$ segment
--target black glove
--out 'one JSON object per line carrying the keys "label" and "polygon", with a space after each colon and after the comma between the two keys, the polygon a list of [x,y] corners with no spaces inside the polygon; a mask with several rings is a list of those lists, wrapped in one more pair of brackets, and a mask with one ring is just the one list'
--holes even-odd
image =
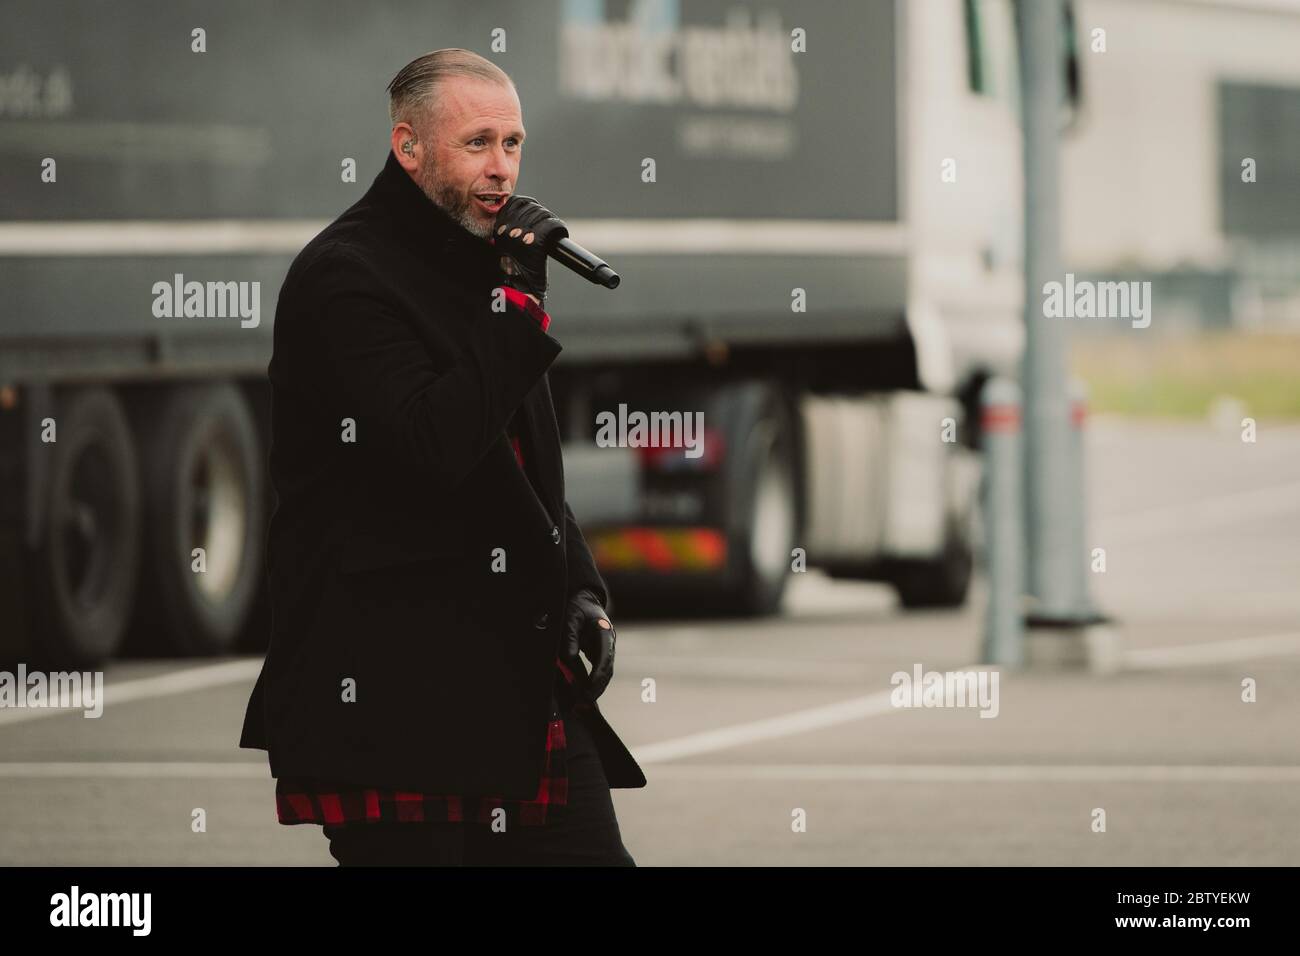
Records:
{"label": "black glove", "polygon": [[[566,224],[533,198],[516,194],[508,198],[497,215],[492,232],[491,243],[510,261],[502,264],[508,274],[504,284],[527,294],[535,295],[539,300],[543,299],[548,288],[547,271],[547,251],[550,243],[569,235]],[[532,241],[526,241],[532,233]]]}
{"label": "black glove", "polygon": [[[603,693],[613,675],[616,633],[596,594],[584,588],[570,598],[566,615],[565,635],[561,645],[561,658],[567,667],[575,673],[577,689],[587,702],[593,701]],[[593,665],[589,676],[578,655],[581,650]]]}

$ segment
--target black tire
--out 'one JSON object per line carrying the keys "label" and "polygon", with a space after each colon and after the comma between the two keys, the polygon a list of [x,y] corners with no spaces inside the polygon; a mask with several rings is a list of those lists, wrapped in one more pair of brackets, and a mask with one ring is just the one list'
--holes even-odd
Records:
{"label": "black tire", "polygon": [[731,584],[723,588],[722,603],[726,611],[752,616],[767,615],[778,611],[791,570],[791,554],[800,530],[800,453],[795,412],[779,386],[755,383],[739,387],[726,432],[726,470],[728,485],[728,548]]}
{"label": "black tire", "polygon": [[936,559],[924,561],[891,561],[886,572],[887,578],[893,586],[903,607],[911,609],[960,607],[965,603],[974,568],[974,554],[970,536],[958,517],[950,515],[946,523],[944,550]]}
{"label": "black tire", "polygon": [[[276,503],[269,476],[267,450],[270,446],[271,433],[270,416],[270,386],[266,381],[244,385],[244,394],[255,420],[260,459],[260,484],[263,490],[262,529],[268,529]],[[265,546],[258,557],[259,583],[243,629],[235,643],[234,650],[238,653],[266,653],[269,648],[271,632],[271,607],[269,582],[265,569]]]}
{"label": "black tire", "polygon": [[50,455],[43,527],[32,567],[34,659],[46,667],[62,669],[91,669],[112,658],[120,646],[132,612],[140,550],[141,501],[134,442],[125,412],[117,396],[108,388],[94,387],[55,393],[55,442],[35,445],[37,454]]}
{"label": "black tire", "polygon": [[832,579],[853,580],[857,581],[872,580],[877,581],[886,579],[888,570],[881,561],[877,560],[872,562],[861,562],[843,561],[821,565],[821,569]]}
{"label": "black tire", "polygon": [[[264,469],[256,425],[244,395],[234,384],[220,383],[147,390],[136,397],[135,410],[140,438],[145,495],[144,545],[140,597],[129,646],[133,652],[188,656],[217,655],[234,651],[259,591],[263,569]],[[202,573],[193,570],[195,548],[204,548],[206,568]]]}

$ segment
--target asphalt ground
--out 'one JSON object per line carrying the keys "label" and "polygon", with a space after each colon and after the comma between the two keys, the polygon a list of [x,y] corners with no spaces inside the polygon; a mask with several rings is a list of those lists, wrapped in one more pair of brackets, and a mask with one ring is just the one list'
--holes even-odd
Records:
{"label": "asphalt ground", "polygon": [[[1100,421],[1088,433],[1089,543],[1107,549],[1107,570],[1091,577],[1096,604],[1113,617],[1123,652],[1118,671],[1035,670],[999,672],[996,718],[981,717],[979,707],[897,708],[889,700],[895,672],[968,670],[980,666],[984,582],[960,612],[902,613],[884,586],[830,581],[815,571],[795,576],[782,616],[764,620],[620,621],[617,676],[601,700],[602,710],[641,761],[650,782],[645,789],[613,791],[625,842],[639,865],[1244,865],[1300,863],[1300,550],[1300,429],[1261,426],[1256,444],[1208,426]],[[93,721],[68,711],[0,711],[0,865],[333,865],[319,827],[277,825],[265,755],[236,748],[244,707],[261,661],[247,657],[205,662],[131,661],[108,666],[105,715]],[[194,808],[206,813],[206,832],[192,832]],[[1255,681],[1256,701],[1242,701],[1242,681]],[[645,679],[654,679],[654,701],[642,698]]]}

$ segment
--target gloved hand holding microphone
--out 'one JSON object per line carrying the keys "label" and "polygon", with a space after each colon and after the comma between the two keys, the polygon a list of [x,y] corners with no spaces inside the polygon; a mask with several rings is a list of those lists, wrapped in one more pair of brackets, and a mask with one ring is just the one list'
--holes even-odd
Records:
{"label": "gloved hand holding microphone", "polygon": [[504,284],[536,298],[539,304],[543,303],[548,286],[547,267],[548,249],[550,242],[569,236],[567,225],[536,200],[527,196],[516,194],[509,197],[497,214],[490,241],[502,254],[502,268],[508,274]]}

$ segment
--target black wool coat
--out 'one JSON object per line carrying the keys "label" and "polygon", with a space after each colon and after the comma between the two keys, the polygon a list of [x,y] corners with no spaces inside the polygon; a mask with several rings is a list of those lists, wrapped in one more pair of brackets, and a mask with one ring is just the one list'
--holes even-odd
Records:
{"label": "black wool coat", "polygon": [[[239,746],[267,750],[272,775],[317,778],[420,791],[530,799],[536,795],[543,763],[552,685],[568,596],[587,587],[608,602],[607,590],[565,498],[560,438],[546,372],[562,347],[532,316],[492,294],[503,278],[494,248],[465,230],[427,198],[392,155],[366,194],[309,243],[293,261],[279,296],[273,332],[270,473],[277,497],[266,548],[272,613],[270,649],[248,704]],[[645,775],[596,707],[586,713],[611,788],[643,787]],[[523,454],[533,482],[520,469],[505,429],[516,410]]]}

